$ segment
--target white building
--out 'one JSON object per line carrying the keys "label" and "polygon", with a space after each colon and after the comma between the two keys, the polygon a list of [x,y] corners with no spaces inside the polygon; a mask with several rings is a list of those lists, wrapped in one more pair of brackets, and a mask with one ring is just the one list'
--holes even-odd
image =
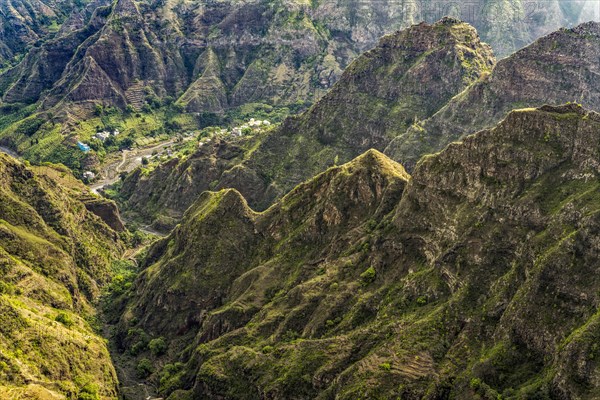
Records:
{"label": "white building", "polygon": [[109,138],[110,134],[109,132],[105,131],[101,132],[99,132],[94,135],[95,137],[103,142],[107,140]]}
{"label": "white building", "polygon": [[237,137],[241,137],[243,134],[242,129],[244,128],[240,127],[236,127],[232,129],[232,135]]}

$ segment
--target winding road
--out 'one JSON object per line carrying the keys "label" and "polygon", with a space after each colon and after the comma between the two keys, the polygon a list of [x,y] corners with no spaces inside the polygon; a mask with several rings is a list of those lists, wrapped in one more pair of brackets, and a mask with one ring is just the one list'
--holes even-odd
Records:
{"label": "winding road", "polygon": [[155,151],[159,151],[175,143],[177,139],[172,139],[150,147],[131,150],[123,150],[121,153],[121,159],[114,160],[106,165],[102,168],[102,179],[101,179],[89,187],[96,194],[104,187],[112,185],[118,181],[122,172],[130,172],[142,164],[142,158],[146,156],[152,155]]}

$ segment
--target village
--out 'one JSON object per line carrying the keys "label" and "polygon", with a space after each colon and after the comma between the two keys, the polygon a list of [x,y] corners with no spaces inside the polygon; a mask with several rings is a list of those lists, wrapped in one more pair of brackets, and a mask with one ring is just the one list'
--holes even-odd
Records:
{"label": "village", "polygon": [[[111,163],[106,166],[99,176],[96,172],[88,170],[83,172],[82,177],[85,183],[94,184],[94,190],[98,190],[107,185],[114,183],[118,173],[129,172],[139,166],[148,164],[152,161],[160,162],[168,160],[177,154],[179,149],[175,149],[175,144],[189,142],[195,138],[199,141],[197,147],[199,148],[210,142],[215,138],[240,138],[258,133],[272,126],[271,121],[252,118],[244,124],[228,129],[224,128],[212,127],[206,128],[201,131],[189,131],[177,135],[168,140],[152,144],[152,147],[141,147],[137,150],[127,149],[121,150],[119,160]],[[92,137],[104,143],[111,137],[115,138],[122,134],[118,129],[111,131],[106,130],[95,133]],[[90,144],[78,140],[77,145],[80,151],[87,153],[92,150]]]}

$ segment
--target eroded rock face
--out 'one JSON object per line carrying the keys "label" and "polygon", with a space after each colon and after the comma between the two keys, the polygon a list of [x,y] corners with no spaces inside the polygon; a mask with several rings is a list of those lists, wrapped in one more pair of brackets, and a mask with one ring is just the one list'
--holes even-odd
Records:
{"label": "eroded rock face", "polygon": [[[46,109],[58,104],[88,107],[93,101],[123,107],[128,104],[139,107],[139,93],[176,98],[179,105],[191,112],[216,112],[254,102],[282,105],[317,100],[340,78],[343,70],[359,54],[375,45],[381,36],[424,20],[431,23],[447,15],[462,18],[481,30],[483,39],[494,47],[500,55],[506,55],[553,30],[594,17],[585,3],[553,0],[533,9],[520,0],[484,2],[462,6],[452,2],[377,1],[372,3],[321,1],[308,4],[294,1],[262,0],[241,4],[234,2],[173,2],[121,0],[115,2],[96,0],[82,7],[45,0],[11,0],[4,3],[0,32],[0,56],[9,57],[39,38],[46,40],[48,27],[42,21],[57,19],[61,21],[70,16],[52,39],[28,52],[24,62],[0,75],[0,93],[5,102],[34,102],[41,100]],[[47,64],[48,52],[57,47],[62,48],[62,60]],[[111,14],[92,30],[88,26],[93,19],[92,14]],[[90,90],[79,89],[80,81],[85,81]],[[74,36],[85,35],[85,40],[76,40]]]}
{"label": "eroded rock face", "polygon": [[[212,398],[313,398],[400,397],[408,399],[489,396],[542,396],[565,399],[584,398],[597,390],[598,365],[595,361],[599,280],[597,276],[600,235],[598,214],[600,115],[574,105],[513,112],[498,126],[469,137],[420,162],[411,178],[400,166],[374,150],[344,166],[333,168],[300,186],[262,214],[253,213],[239,194],[232,190],[206,194],[188,211],[181,226],[149,252],[146,271],[139,278],[120,324],[124,347],[137,339],[123,335],[132,327],[151,337],[164,335],[170,345],[167,359],[187,362],[176,367],[178,380],[163,381],[162,393],[173,398],[183,395]],[[195,350],[178,353],[192,343]]]}
{"label": "eroded rock face", "polygon": [[530,46],[498,62],[491,74],[469,88],[451,101],[432,117],[416,124],[397,137],[386,150],[386,154],[411,168],[422,155],[439,151],[448,144],[478,130],[491,127],[503,118],[512,109],[570,102],[576,102],[595,110],[600,110],[600,82],[597,78],[600,71],[600,23],[589,22],[572,29],[562,29],[538,40]]}
{"label": "eroded rock face", "polygon": [[117,232],[124,232],[125,228],[124,224],[120,217],[118,207],[114,202],[105,199],[93,197],[95,198],[88,198],[82,199],[87,209],[91,212],[99,217],[112,229]]}

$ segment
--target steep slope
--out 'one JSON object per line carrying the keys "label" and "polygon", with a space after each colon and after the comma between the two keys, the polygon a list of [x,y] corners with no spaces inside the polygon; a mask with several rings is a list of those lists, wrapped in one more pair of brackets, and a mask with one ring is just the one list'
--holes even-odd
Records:
{"label": "steep slope", "polygon": [[562,29],[538,40],[533,44],[498,63],[491,74],[469,88],[451,101],[432,117],[424,121],[415,124],[405,133],[398,136],[386,150],[386,154],[410,167],[424,154],[439,151],[449,143],[459,139],[469,133],[495,125],[499,121],[512,109],[526,106],[535,107],[545,104],[559,104],[571,101],[577,102],[594,110],[600,110],[600,23],[587,23],[572,29]]}
{"label": "steep slope", "polygon": [[99,287],[110,280],[112,262],[118,258],[124,247],[118,233],[107,225],[102,218],[119,230],[118,215],[114,204],[93,197],[81,183],[76,182],[69,172],[51,167],[29,167],[0,152],[0,311],[2,322],[0,326],[0,398],[79,398],[116,397],[118,384],[105,341],[95,332],[98,327],[92,302],[99,296]]}
{"label": "steep slope", "polygon": [[79,2],[69,0],[65,1],[47,0],[7,0],[0,3],[0,71],[13,65],[27,51],[27,47],[56,33],[62,24],[71,13],[76,13],[81,7]]}
{"label": "steep slope", "polygon": [[[383,39],[380,46],[360,57],[348,68],[340,82],[320,101],[301,116],[287,119],[280,128],[264,139],[259,147],[247,146],[252,150],[225,162],[215,161],[215,152],[208,153],[203,149],[190,158],[161,167],[146,176],[140,170],[126,179],[122,192],[123,207],[128,210],[148,209],[143,218],[178,218],[203,190],[232,187],[240,191],[255,209],[264,209],[295,185],[337,162],[344,162],[372,147],[379,149],[411,170],[422,155],[439,151],[449,143],[469,133],[494,125],[514,108],[578,101],[595,110],[600,109],[598,70],[600,53],[599,23],[587,23],[572,29],[557,31],[498,63],[488,75],[489,60],[485,45],[480,45],[474,33],[463,25],[448,19],[432,27],[421,25]],[[447,34],[450,51],[444,46],[413,53],[414,48],[440,41],[443,33]],[[457,93],[479,74],[480,79],[452,98],[452,87]],[[457,42],[452,40],[466,32],[471,36]]]}
{"label": "steep slope", "polygon": [[[150,216],[157,210],[164,215],[179,216],[211,182],[217,181],[217,188],[237,188],[254,208],[264,209],[275,199],[292,189],[295,185],[335,164],[348,161],[371,148],[383,150],[393,137],[404,130],[414,122],[432,115],[454,96],[490,70],[494,61],[490,48],[481,42],[474,28],[457,20],[446,18],[432,25],[420,24],[381,39],[377,47],[358,58],[344,73],[341,79],[325,97],[303,115],[286,120],[282,127],[263,138],[258,146],[246,146],[252,150],[242,157],[213,162],[221,156],[203,148],[195,155],[176,165],[168,164],[148,176],[138,171],[125,182],[122,194],[127,200],[127,209],[146,210]],[[173,184],[180,185],[181,190],[173,190]],[[232,150],[222,153],[231,155]]]}
{"label": "steep slope", "polygon": [[[65,62],[70,59],[71,69],[56,65],[48,68],[49,77],[63,76],[62,82],[53,77],[56,88],[45,97],[44,107],[51,107],[64,100],[70,103],[97,101],[124,107],[124,93],[136,84],[141,84],[160,98],[171,97],[179,98],[179,104],[191,112],[218,112],[247,103],[289,104],[317,99],[340,77],[342,71],[357,55],[373,46],[381,36],[419,21],[433,22],[447,15],[462,18],[481,30],[483,38],[504,56],[528,44],[536,38],[560,27],[600,17],[589,2],[550,0],[543,7],[531,6],[521,0],[485,2],[461,5],[449,1],[416,3],[412,1],[391,2],[381,1],[365,6],[355,2],[322,1],[310,3],[295,1],[265,0],[242,3],[234,1],[200,3],[194,2],[118,0],[112,4],[106,0],[97,0],[86,6],[88,11],[111,4],[111,16],[98,35],[91,33],[84,48],[73,57],[78,45],[74,44],[65,55]],[[39,24],[24,11],[40,10],[44,18],[54,18],[53,14],[68,15],[73,8],[69,1],[64,9],[55,1],[43,0],[10,0],[5,7],[4,16],[11,19],[7,26],[24,23],[22,42],[30,42],[39,36],[35,30]],[[95,82],[103,89],[106,85],[103,73],[108,75],[112,89],[77,93],[77,82],[84,80]],[[30,102],[34,97],[12,94],[8,96],[0,91],[5,102]],[[67,28],[80,27],[85,18],[77,8]],[[34,50],[24,67],[29,70],[39,55]],[[82,66],[89,62],[88,57],[93,58],[98,67],[91,70]],[[11,38],[20,35],[7,33],[6,37]]]}
{"label": "steep slope", "polygon": [[[408,399],[503,398],[592,399],[599,394],[597,354],[598,271],[600,152],[600,115],[573,105],[514,111],[496,128],[481,132],[420,161],[411,179],[399,165],[373,150],[344,166],[333,168],[300,186],[262,214],[251,211],[240,194],[232,190],[205,194],[188,212],[183,222],[169,237],[151,248],[145,267],[125,301],[119,339],[124,351],[137,344],[138,357],[155,358],[154,378],[167,398],[297,399],[404,398]],[[156,344],[147,348],[148,339],[160,337],[164,346],[159,353]]]}

